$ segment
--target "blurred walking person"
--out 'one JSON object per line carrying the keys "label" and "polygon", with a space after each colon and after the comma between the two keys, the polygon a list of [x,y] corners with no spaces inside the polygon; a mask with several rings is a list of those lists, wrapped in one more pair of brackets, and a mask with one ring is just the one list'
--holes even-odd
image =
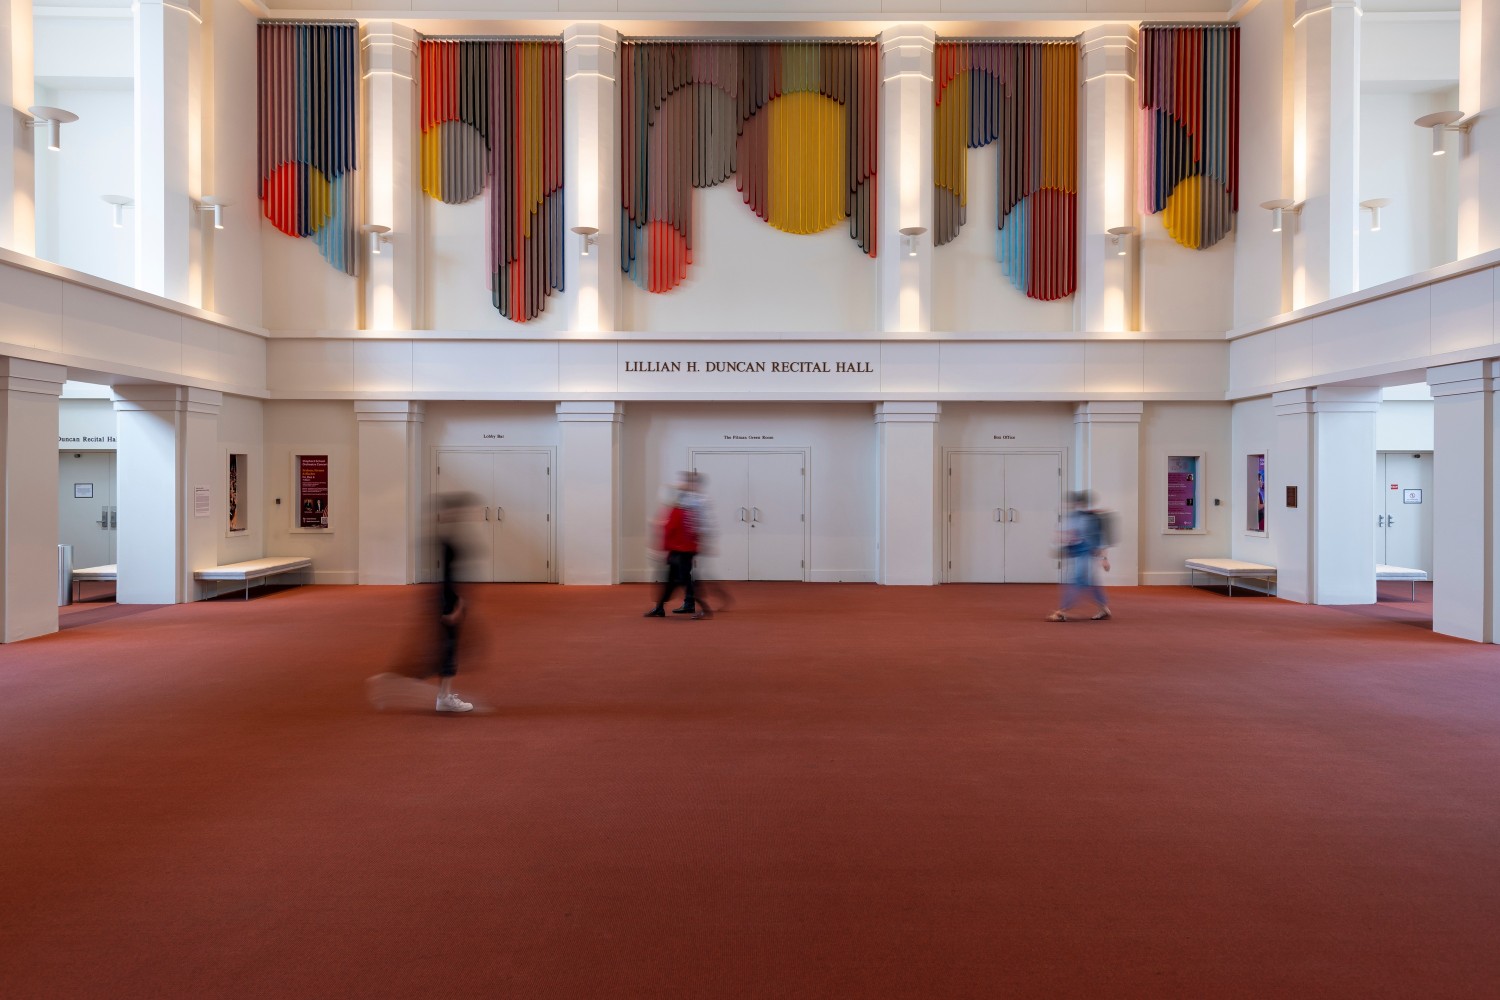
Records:
{"label": "blurred walking person", "polygon": [[1047,617],[1048,621],[1065,622],[1082,616],[1070,613],[1086,599],[1091,599],[1098,607],[1091,620],[1108,620],[1112,616],[1103,590],[1093,573],[1096,558],[1104,571],[1111,569],[1106,551],[1113,541],[1109,524],[1109,514],[1093,509],[1091,492],[1084,490],[1072,492],[1069,498],[1069,510],[1060,534],[1059,545],[1063,566],[1060,608]]}
{"label": "blurred walking person", "polygon": [[713,536],[711,508],[701,491],[701,478],[695,470],[682,473],[669,501],[662,514],[659,525],[659,549],[665,553],[666,576],[656,603],[644,617],[666,617],[665,607],[679,587],[683,590],[683,604],[672,613],[690,615],[696,619],[711,617],[713,611],[697,596],[692,567],[696,557]]}

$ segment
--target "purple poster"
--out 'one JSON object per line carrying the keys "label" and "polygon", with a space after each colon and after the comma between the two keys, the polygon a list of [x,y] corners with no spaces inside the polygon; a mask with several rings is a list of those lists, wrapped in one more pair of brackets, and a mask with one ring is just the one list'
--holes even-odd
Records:
{"label": "purple poster", "polygon": [[324,455],[299,455],[298,460],[299,498],[298,527],[306,529],[328,528],[328,457]]}
{"label": "purple poster", "polygon": [[1168,459],[1167,481],[1167,528],[1175,530],[1192,530],[1196,528],[1196,506],[1197,492],[1196,483],[1198,459],[1193,456],[1173,456]]}

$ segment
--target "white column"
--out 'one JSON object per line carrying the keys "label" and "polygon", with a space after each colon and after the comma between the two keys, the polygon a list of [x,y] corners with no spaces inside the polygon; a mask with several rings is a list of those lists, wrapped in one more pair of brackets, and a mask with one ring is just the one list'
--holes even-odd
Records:
{"label": "white column", "polygon": [[560,582],[566,585],[608,585],[620,582],[618,550],[620,531],[620,430],[623,419],[622,404],[606,401],[564,401],[557,404],[561,446],[558,483]]}
{"label": "white column", "polygon": [[402,585],[417,582],[421,547],[422,471],[421,463],[424,404],[420,402],[388,401],[356,401],[354,407],[358,428],[358,583],[362,585]]}
{"label": "white column", "polygon": [[421,299],[424,238],[419,149],[419,114],[416,55],[418,35],[411,27],[391,21],[373,21],[366,25],[363,40],[365,63],[365,156],[362,164],[365,183],[365,222],[390,227],[390,243],[381,247],[381,255],[373,255],[368,241],[361,246],[358,273],[365,275],[364,328],[380,330],[410,330],[422,325],[424,310]]}
{"label": "white column", "polygon": [[1428,380],[1434,400],[1433,541],[1433,631],[1480,642],[1494,642],[1497,592],[1494,560],[1497,437],[1494,393],[1497,386],[1493,362],[1476,361],[1428,369]]}
{"label": "white column", "polygon": [[0,565],[4,565],[0,578],[0,641],[11,642],[57,631],[58,561],[58,465],[57,434],[60,393],[67,373],[63,367],[11,358],[0,358]]}
{"label": "white column", "polygon": [[1460,10],[1460,108],[1467,116],[1477,115],[1462,146],[1450,139],[1450,151],[1464,151],[1459,164],[1458,245],[1457,254],[1460,259],[1500,248],[1500,200],[1494,193],[1500,190],[1500,0],[1462,0]]}
{"label": "white column", "polygon": [[25,124],[31,119],[26,109],[35,104],[33,58],[34,44],[31,0],[0,0],[0,99],[9,112],[9,122],[0,141],[0,246],[24,254],[35,255],[35,130]]}
{"label": "white column", "polygon": [[889,585],[932,585],[941,582],[940,521],[938,424],[942,407],[937,402],[886,402],[876,404],[877,447],[878,583]]}
{"label": "white column", "polygon": [[1107,583],[1131,586],[1139,585],[1140,539],[1140,426],[1144,407],[1141,402],[1096,402],[1074,404],[1075,455],[1074,488],[1090,490],[1097,506],[1114,513],[1115,544],[1110,553],[1111,571]]}
{"label": "white column", "polygon": [[137,288],[192,305],[201,305],[203,281],[201,251],[203,226],[196,200],[208,193],[201,189],[201,31],[200,0],[137,0],[135,23],[135,84],[134,95],[136,158],[135,223]]}
{"label": "white column", "polygon": [[1134,194],[1134,140],[1139,112],[1136,106],[1136,28],[1123,24],[1107,24],[1086,30],[1081,37],[1083,88],[1080,103],[1080,259],[1079,290],[1083,329],[1092,332],[1121,332],[1135,329],[1137,312],[1134,294],[1139,241],[1126,235],[1116,247],[1107,235],[1109,228],[1138,227]]}
{"label": "white column", "polygon": [[[616,330],[622,277],[619,249],[621,217],[616,129],[617,116],[617,54],[619,34],[614,29],[596,23],[578,23],[564,28],[564,98],[567,111],[564,123],[564,174],[566,243],[564,253],[566,294],[563,299],[569,312],[567,327],[574,331],[607,332]],[[583,237],[570,232],[576,226],[600,230],[587,258],[581,255]]]}
{"label": "white column", "polygon": [[1321,387],[1274,394],[1278,423],[1277,450],[1268,471],[1273,483],[1268,503],[1286,505],[1288,486],[1297,488],[1297,507],[1284,509],[1276,518],[1278,594],[1286,599],[1313,604],[1367,604],[1376,601],[1374,573],[1375,463],[1375,423],[1380,404],[1380,389]]}
{"label": "white column", "polygon": [[[221,520],[227,483],[227,469],[220,454],[218,422],[222,393],[167,385],[123,385],[114,390],[118,430],[117,473],[118,541],[118,604],[172,604],[213,595],[214,587],[194,581],[193,571],[218,564],[218,542],[225,530]],[[195,500],[202,489],[207,489],[208,512],[201,516]]]}
{"label": "white column", "polygon": [[1302,204],[1300,217],[1293,217],[1296,230],[1293,253],[1293,308],[1297,308],[1356,291],[1359,234],[1360,0],[1297,0],[1295,9],[1294,112],[1294,199]]}
{"label": "white column", "polygon": [[[898,24],[880,34],[882,83],[879,107],[879,176],[877,253],[880,297],[880,329],[885,332],[928,332],[931,326],[932,238],[934,187],[933,143],[934,101],[933,59],[935,44],[934,30],[926,25]],[[927,231],[917,239],[917,256],[908,256],[902,246],[901,228],[923,227]]]}

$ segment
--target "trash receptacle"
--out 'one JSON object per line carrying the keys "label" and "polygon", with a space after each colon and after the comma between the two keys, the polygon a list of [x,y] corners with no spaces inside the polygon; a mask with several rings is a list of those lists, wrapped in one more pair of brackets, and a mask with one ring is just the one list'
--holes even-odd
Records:
{"label": "trash receptacle", "polygon": [[69,544],[58,544],[58,563],[59,567],[58,582],[58,606],[63,607],[72,604],[73,584],[73,546]]}

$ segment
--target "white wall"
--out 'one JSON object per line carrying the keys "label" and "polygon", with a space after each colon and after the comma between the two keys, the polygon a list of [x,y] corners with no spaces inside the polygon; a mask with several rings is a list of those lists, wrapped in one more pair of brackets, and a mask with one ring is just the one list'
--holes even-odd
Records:
{"label": "white wall", "polygon": [[[315,238],[298,239],[282,233],[263,217],[259,217],[260,249],[263,289],[263,325],[270,330],[356,330],[360,328],[359,282],[331,266],[320,254]],[[260,211],[257,201],[254,209]]]}
{"label": "white wall", "polygon": [[[767,331],[804,332],[863,331],[878,329],[877,261],[864,255],[848,234],[847,221],[815,235],[795,235],[782,232],[759,219],[744,202],[732,179],[711,189],[694,190],[694,260],[683,283],[668,293],[654,294],[641,289],[622,273],[620,330],[672,332],[744,332]],[[880,253],[900,252],[896,246],[878,247]]]}
{"label": "white wall", "polygon": [[[980,332],[1053,332],[1074,330],[1076,295],[1049,303],[1032,299],[1013,286],[996,259],[997,233],[997,150],[1001,145],[999,141],[979,150],[968,150],[969,178],[967,221],[956,239],[944,246],[932,248],[932,329],[937,331]],[[899,247],[881,248],[882,253],[899,252]]]}
{"label": "white wall", "polygon": [[[1238,230],[1232,232],[1213,247],[1195,250],[1180,245],[1168,234],[1159,215],[1143,217],[1138,243],[1140,258],[1140,330],[1153,332],[1220,331],[1229,329],[1234,321],[1233,300],[1225,291],[1233,285]],[[1248,216],[1243,193],[1237,226],[1254,222],[1254,215]]]}
{"label": "white wall", "polygon": [[[1235,540],[1232,485],[1231,410],[1227,404],[1201,403],[1154,403],[1146,405],[1141,424],[1140,513],[1140,568],[1142,584],[1186,582],[1185,559],[1229,555]],[[1201,534],[1165,530],[1167,503],[1167,456],[1202,454],[1199,466]]]}
{"label": "white wall", "polygon": [[[649,523],[658,512],[662,488],[687,466],[692,448],[808,448],[811,497],[808,524],[811,545],[808,578],[815,581],[872,581],[875,577],[875,425],[872,405],[785,402],[774,404],[630,404],[626,408],[622,430],[622,579],[630,582],[656,578],[647,555]],[[771,440],[737,442],[724,439],[726,435],[769,435]]]}
{"label": "white wall", "polygon": [[1291,3],[1287,0],[1263,0],[1241,18],[1240,211],[1237,221],[1233,278],[1233,327],[1252,324],[1283,312],[1289,303],[1284,293],[1289,281],[1290,245],[1282,239],[1292,231],[1289,226],[1280,234],[1272,233],[1268,214],[1257,206],[1263,201],[1292,196],[1290,170],[1290,94],[1284,45],[1290,45]]}
{"label": "white wall", "polygon": [[36,130],[37,161],[36,184],[37,256],[124,285],[134,285],[134,208],[125,209],[122,228],[112,227],[112,207],[101,200],[103,194],[134,196],[132,94],[126,81],[123,87],[38,87],[37,98],[40,104],[58,106],[79,115],[79,121],[63,126],[60,151],[46,149],[46,128]]}
{"label": "white wall", "polygon": [[1376,451],[1429,452],[1434,449],[1434,403],[1430,400],[1384,400],[1376,416]]}
{"label": "white wall", "polygon": [[212,106],[204,119],[204,194],[226,199],[225,230],[205,229],[206,308],[244,324],[262,326],[261,227],[258,176],[256,17],[237,2],[229,0],[213,5],[209,13],[212,36],[206,44],[211,54],[204,71],[213,80]]}
{"label": "white wall", "polygon": [[[281,401],[264,403],[264,450],[262,504],[266,556],[305,556],[312,559],[316,583],[353,584],[357,582],[359,513],[357,482],[357,427],[351,402]],[[302,531],[295,529],[294,504],[296,493],[293,463],[296,454],[328,454],[330,529],[326,531]]]}

